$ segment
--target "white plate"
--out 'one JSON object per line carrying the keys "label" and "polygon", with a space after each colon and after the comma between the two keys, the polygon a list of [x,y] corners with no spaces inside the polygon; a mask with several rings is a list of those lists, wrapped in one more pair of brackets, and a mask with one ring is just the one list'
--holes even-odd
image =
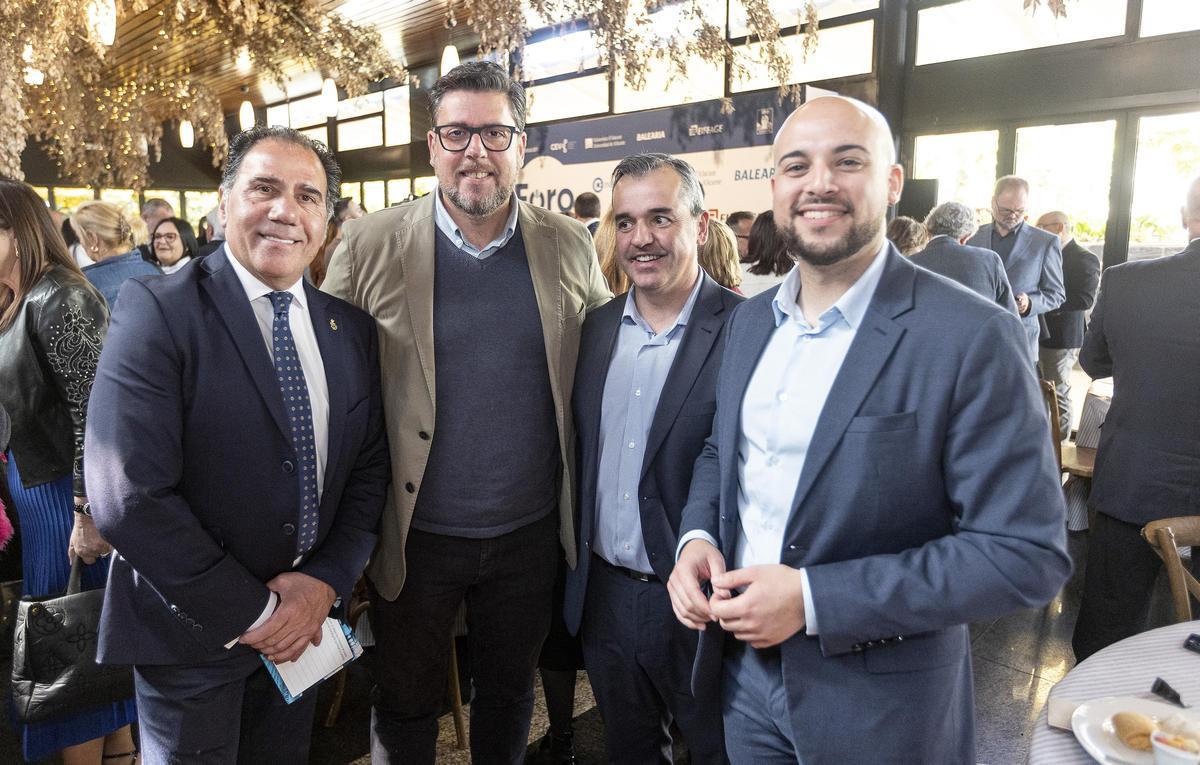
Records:
{"label": "white plate", "polygon": [[1137,697],[1108,697],[1090,701],[1077,707],[1072,716],[1071,722],[1073,731],[1078,741],[1088,754],[1104,765],[1115,765],[1122,762],[1131,765],[1154,765],[1153,753],[1133,749],[1122,743],[1116,735],[1111,719],[1117,712],[1137,712],[1153,719],[1157,722],[1185,711],[1173,705],[1160,701]]}

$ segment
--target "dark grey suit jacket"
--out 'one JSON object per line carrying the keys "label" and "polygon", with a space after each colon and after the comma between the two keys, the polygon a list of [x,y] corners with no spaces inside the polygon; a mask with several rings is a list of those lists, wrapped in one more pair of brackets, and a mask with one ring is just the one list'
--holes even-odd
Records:
{"label": "dark grey suit jacket", "polygon": [[1072,239],[1063,249],[1063,274],[1066,296],[1064,303],[1059,308],[1042,315],[1043,330],[1040,340],[1041,347],[1056,349],[1081,348],[1086,328],[1085,312],[1094,305],[1099,285],[1101,268],[1099,258]]}
{"label": "dark grey suit jacket", "polygon": [[1009,282],[999,255],[992,250],[960,244],[949,236],[941,235],[930,240],[924,249],[911,256],[910,260],[920,266],[954,281],[1015,314],[1017,309]]}

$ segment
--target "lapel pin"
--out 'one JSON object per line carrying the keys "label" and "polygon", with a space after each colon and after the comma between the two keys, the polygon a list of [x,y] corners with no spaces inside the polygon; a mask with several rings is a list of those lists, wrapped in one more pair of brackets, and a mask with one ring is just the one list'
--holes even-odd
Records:
{"label": "lapel pin", "polygon": [[331,318],[329,321],[329,325],[330,327],[333,331],[337,331],[338,327],[336,320]]}

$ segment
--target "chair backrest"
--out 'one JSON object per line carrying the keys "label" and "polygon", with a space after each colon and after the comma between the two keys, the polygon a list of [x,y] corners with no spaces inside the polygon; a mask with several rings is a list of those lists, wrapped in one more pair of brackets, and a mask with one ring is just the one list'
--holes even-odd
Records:
{"label": "chair backrest", "polygon": [[1060,415],[1056,392],[1054,384],[1047,380],[1040,380],[1040,385],[1049,420],[1052,443],[1058,466],[1061,472],[1062,466],[1062,436],[1059,426],[1059,419]]}
{"label": "chair backrest", "polygon": [[1193,555],[1200,554],[1200,516],[1186,516],[1156,520],[1143,527],[1141,534],[1165,563],[1177,622],[1191,621],[1192,610],[1189,596],[1200,600],[1200,582],[1184,567],[1179,551],[1178,546],[1193,547]]}

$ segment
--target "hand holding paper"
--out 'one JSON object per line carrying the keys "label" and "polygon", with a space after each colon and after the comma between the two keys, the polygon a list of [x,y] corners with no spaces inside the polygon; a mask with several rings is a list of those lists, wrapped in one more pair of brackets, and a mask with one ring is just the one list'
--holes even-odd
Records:
{"label": "hand holding paper", "polygon": [[280,605],[264,624],[242,636],[239,642],[250,646],[272,661],[278,663],[295,661],[310,644],[319,645],[322,638],[322,626],[336,597],[332,588],[320,580],[298,572],[289,572],[278,575],[265,585],[279,596]]}

